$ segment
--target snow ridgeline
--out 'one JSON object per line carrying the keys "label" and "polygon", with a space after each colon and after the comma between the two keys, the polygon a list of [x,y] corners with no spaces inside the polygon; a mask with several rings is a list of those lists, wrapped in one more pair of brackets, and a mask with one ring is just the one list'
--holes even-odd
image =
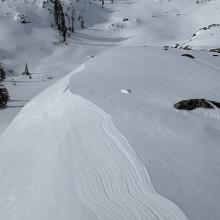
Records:
{"label": "snow ridgeline", "polygon": [[83,65],[69,76],[48,89],[24,107],[14,121],[3,134],[0,140],[2,144],[0,150],[0,176],[1,180],[0,193],[0,219],[42,219],[84,219],[103,219],[107,220],[138,219],[151,219],[182,220],[187,218],[184,214],[176,205],[157,194],[149,179],[148,172],[127,141],[119,132],[113,123],[110,116],[90,102],[77,95],[72,94],[68,87],[69,79],[71,75],[82,70]]}

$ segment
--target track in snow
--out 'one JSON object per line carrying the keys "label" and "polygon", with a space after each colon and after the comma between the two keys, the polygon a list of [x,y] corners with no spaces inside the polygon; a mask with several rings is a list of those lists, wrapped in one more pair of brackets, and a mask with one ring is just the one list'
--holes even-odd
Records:
{"label": "track in snow", "polygon": [[187,219],[183,212],[174,204],[156,193],[151,183],[146,169],[124,137],[119,132],[114,125],[110,116],[90,102],[72,93],[64,87],[64,83],[57,83],[59,88],[48,90],[28,104],[2,136],[0,141],[5,144],[0,147],[0,219],[21,219],[42,220],[46,219],[61,220],[75,219],[80,220],[131,220],[142,219],[183,220]]}

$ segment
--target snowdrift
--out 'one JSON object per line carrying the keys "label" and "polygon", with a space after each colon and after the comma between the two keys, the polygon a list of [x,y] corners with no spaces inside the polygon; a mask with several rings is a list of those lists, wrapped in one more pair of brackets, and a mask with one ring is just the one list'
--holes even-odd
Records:
{"label": "snowdrift", "polygon": [[219,136],[220,128],[220,109],[208,110],[199,109],[189,112],[176,110],[173,106],[177,101],[195,98],[205,98],[209,100],[220,101],[219,93],[220,67],[218,57],[213,57],[212,53],[188,51],[195,59],[181,56],[187,51],[173,49],[163,50],[162,48],[142,47],[119,47],[107,51],[90,60],[80,74],[73,76],[70,85],[72,92],[78,94],[91,101],[111,115],[116,126],[127,139],[147,168],[153,183],[157,191],[181,207],[189,218],[195,220],[205,220],[210,219],[215,220],[219,219],[219,197],[220,193],[219,184],[220,180],[219,169],[220,140]]}
{"label": "snowdrift", "polygon": [[[69,76],[43,93],[26,105],[6,131],[1,137],[0,160],[0,176],[1,182],[0,189],[0,219],[58,219],[84,219],[88,220],[104,219],[108,220],[117,219],[158,219],[187,220],[186,216],[176,205],[157,194],[152,185],[145,167],[123,135],[121,135],[113,123],[110,116],[90,102],[76,95],[72,94],[68,87]],[[73,74],[83,70],[83,66],[72,73]]]}

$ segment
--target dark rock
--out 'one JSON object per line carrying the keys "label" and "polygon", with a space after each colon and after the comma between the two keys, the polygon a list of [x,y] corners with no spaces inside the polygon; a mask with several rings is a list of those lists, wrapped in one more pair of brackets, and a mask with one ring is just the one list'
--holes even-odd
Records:
{"label": "dark rock", "polygon": [[220,56],[216,54],[212,55],[216,57],[218,56]]}
{"label": "dark rock", "polygon": [[181,45],[178,44],[176,44],[171,47],[176,48],[177,48]]}
{"label": "dark rock", "polygon": [[129,19],[128,18],[124,18],[123,21],[128,21]]}
{"label": "dark rock", "polygon": [[179,110],[193,110],[197,108],[212,109],[214,109],[214,107],[220,108],[220,103],[215,101],[212,101],[204,99],[189,99],[187,100],[183,100],[174,104],[174,108],[178,109]]}
{"label": "dark rock", "polygon": [[208,51],[213,52],[220,53],[220,48],[214,48],[216,49],[211,49]]}
{"label": "dark rock", "polygon": [[189,54],[182,54],[182,56],[188,57],[192,59],[196,59],[195,58],[193,55]]}

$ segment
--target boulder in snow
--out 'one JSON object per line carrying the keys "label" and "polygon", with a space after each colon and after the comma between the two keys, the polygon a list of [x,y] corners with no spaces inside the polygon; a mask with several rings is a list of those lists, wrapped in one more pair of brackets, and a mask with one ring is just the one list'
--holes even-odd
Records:
{"label": "boulder in snow", "polygon": [[214,49],[210,49],[210,52],[213,52],[220,53],[220,48],[216,48]]}
{"label": "boulder in snow", "polygon": [[179,110],[193,110],[197,108],[212,109],[216,108],[214,107],[220,108],[220,103],[215,101],[212,101],[204,99],[189,99],[187,100],[183,100],[174,104],[174,107]]}
{"label": "boulder in snow", "polygon": [[182,56],[188,57],[192,59],[196,59],[195,58],[193,55],[189,54],[182,54]]}

